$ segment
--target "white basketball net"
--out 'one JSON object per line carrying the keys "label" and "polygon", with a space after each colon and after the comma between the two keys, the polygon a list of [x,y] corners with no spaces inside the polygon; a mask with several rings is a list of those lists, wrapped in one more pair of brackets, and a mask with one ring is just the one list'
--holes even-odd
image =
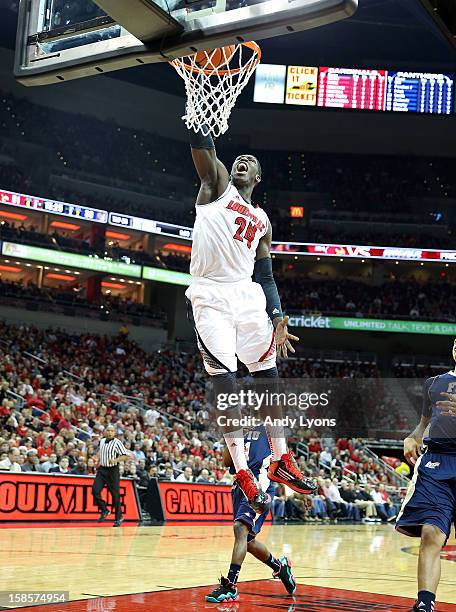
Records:
{"label": "white basketball net", "polygon": [[183,119],[188,128],[196,132],[201,131],[205,136],[210,133],[216,138],[227,131],[229,117],[239,95],[246,85],[261,59],[261,50],[255,42],[249,42],[219,49],[222,55],[220,64],[215,66],[210,59],[220,58],[220,54],[210,51],[206,53],[201,62],[201,53],[198,54],[199,62],[197,62],[197,54],[176,59],[170,63],[184,80],[187,95],[186,112]]}

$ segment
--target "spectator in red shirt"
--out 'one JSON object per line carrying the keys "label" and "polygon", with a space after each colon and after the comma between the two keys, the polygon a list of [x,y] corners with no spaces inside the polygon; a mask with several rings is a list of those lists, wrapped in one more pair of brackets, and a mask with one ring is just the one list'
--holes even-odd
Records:
{"label": "spectator in red shirt", "polygon": [[4,399],[1,404],[0,407],[0,417],[6,416],[11,414],[11,411],[10,402],[8,399]]}
{"label": "spectator in red shirt", "polygon": [[63,429],[70,430],[71,428],[71,424],[69,420],[70,417],[71,419],[71,413],[68,412],[70,411],[65,411],[63,417],[58,421],[57,428],[59,432]]}
{"label": "spectator in red shirt", "polygon": [[28,407],[32,408],[35,407],[41,410],[45,410],[45,403],[41,396],[35,395],[28,399],[26,403]]}
{"label": "spectator in red shirt", "polygon": [[339,451],[343,451],[349,449],[349,441],[345,438],[341,438],[337,441],[336,445]]}
{"label": "spectator in red shirt", "polygon": [[25,419],[23,416],[19,416],[21,417],[18,417],[17,422],[18,424],[16,428],[16,432],[20,437],[24,437],[26,435],[28,427],[25,424]]}
{"label": "spectator in red shirt", "polygon": [[310,437],[308,446],[309,452],[314,453],[320,453],[322,450],[321,444],[319,439],[317,438],[311,438]]}
{"label": "spectator in red shirt", "polygon": [[358,463],[362,463],[363,459],[362,455],[360,450],[352,450],[351,454],[350,456],[352,461]]}
{"label": "spectator in red shirt", "polygon": [[38,455],[39,459],[43,456],[45,456],[49,457],[53,451],[51,443],[48,438],[47,440],[44,440],[43,444],[37,447]]}

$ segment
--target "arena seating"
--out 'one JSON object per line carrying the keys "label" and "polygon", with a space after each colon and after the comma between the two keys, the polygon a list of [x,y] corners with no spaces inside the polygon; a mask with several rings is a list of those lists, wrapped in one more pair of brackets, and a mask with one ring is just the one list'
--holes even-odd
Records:
{"label": "arena seating", "polygon": [[[256,194],[257,201],[268,211],[274,224],[275,238],[327,242],[335,239],[366,244],[380,243],[385,246],[450,247],[454,242],[450,229],[444,229],[445,213],[432,217],[436,203],[454,196],[455,187],[450,163],[445,160],[402,158],[399,165],[393,157],[351,155],[343,156],[315,153],[252,151],[260,157],[263,169],[263,180]],[[38,158],[32,177],[24,174],[25,163],[0,167],[1,187],[91,206],[193,226],[194,212],[188,186],[192,184],[196,193],[197,183],[192,164],[182,164],[189,148],[183,141],[171,141],[155,134],[129,129],[113,122],[56,111],[0,92],[0,123],[5,137],[30,143],[42,150],[44,167],[40,167]],[[316,230],[303,223],[291,223],[288,214],[291,194],[302,193],[305,206],[305,192],[320,194],[320,208],[330,214],[350,209],[360,211],[390,211],[389,223],[394,226],[394,217],[399,222],[406,214],[408,222],[435,224],[439,232],[414,231],[406,234],[402,231],[374,232],[368,222],[356,234],[352,231]],[[123,199],[120,195],[98,196],[76,189],[78,180],[122,188],[133,193]],[[160,197],[171,202],[169,206],[148,206],[134,199],[134,191]],[[421,221],[416,219],[416,198],[432,198],[433,204]],[[223,160],[233,159],[239,151],[234,142],[223,142]],[[53,179],[60,176],[73,178],[72,187],[64,187]],[[41,125],[47,125],[46,136],[44,140]],[[15,155],[21,155],[16,146]]]}
{"label": "arena seating", "polygon": [[102,294],[101,298],[95,302],[89,303],[85,296],[85,291],[82,286],[78,284],[71,287],[44,287],[40,289],[30,282],[26,284],[4,280],[0,280],[0,294],[3,306],[10,306],[26,308],[48,312],[61,313],[76,316],[118,321],[128,324],[142,325],[156,327],[166,327],[167,321],[166,315],[159,307],[148,307],[137,302],[112,295]]}
{"label": "arena seating", "polygon": [[283,302],[288,310],[297,309],[307,312],[321,312],[325,314],[370,317],[414,319],[418,320],[455,321],[456,295],[455,287],[444,279],[440,282],[419,283],[411,279],[401,281],[393,280],[375,286],[360,282],[348,280],[330,280],[322,278],[319,282],[304,280],[300,277],[285,277],[278,275],[279,283]]}
{"label": "arena seating", "polygon": [[[194,481],[231,482],[231,478],[222,464],[222,441],[211,433],[209,414],[204,401],[205,375],[198,355],[169,350],[147,353],[125,336],[70,335],[60,330],[43,330],[25,326],[17,327],[0,323],[0,461],[10,447],[17,447],[20,453],[19,461],[22,470],[45,471],[65,457],[69,458],[69,473],[94,473],[94,444],[108,423],[115,423],[120,438],[135,456],[127,465],[125,473],[144,487],[151,476],[172,480],[180,477],[185,467],[191,467]],[[299,437],[289,439],[300,455],[299,461],[308,474],[325,479],[333,478],[339,487],[341,480],[366,485],[387,485],[391,495],[398,496],[397,477],[380,460],[374,461],[359,439],[322,440],[312,431],[301,431]],[[286,363],[281,369],[282,376],[353,377],[376,377],[378,373],[375,364],[319,362],[306,359]],[[318,501],[308,520],[330,518],[348,518],[348,506],[334,507],[325,497],[323,484],[321,498],[327,511],[322,511]],[[299,497],[286,491],[287,511],[282,517],[299,518]],[[385,415],[392,410],[390,406],[382,408]]]}
{"label": "arena seating", "polygon": [[[375,318],[424,320],[447,322],[455,322],[456,300],[456,291],[454,286],[444,281],[432,283],[421,284],[410,279],[405,281],[391,281],[374,286],[361,282],[346,280],[331,280],[323,279],[318,282],[304,280],[275,273],[283,306],[287,312],[320,313],[326,316],[349,316]],[[114,314],[136,316],[151,320],[141,323],[154,325],[157,320],[165,321],[165,316],[158,307],[139,304],[133,301],[119,298],[104,296],[101,301],[94,304],[87,303],[83,285],[54,288],[44,287],[40,290],[31,283],[0,281],[0,295],[25,305],[31,300],[42,302],[47,309],[50,303],[60,307],[73,306],[90,310],[97,316],[100,306]],[[150,265],[188,272],[188,258],[184,256],[158,254],[151,257]],[[130,252],[133,258],[135,252]]]}

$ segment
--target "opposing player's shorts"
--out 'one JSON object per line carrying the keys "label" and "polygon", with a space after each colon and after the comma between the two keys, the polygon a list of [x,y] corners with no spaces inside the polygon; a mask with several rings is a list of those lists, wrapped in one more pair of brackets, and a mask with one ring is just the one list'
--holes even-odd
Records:
{"label": "opposing player's shorts", "polygon": [[422,526],[426,524],[433,525],[439,528],[448,538],[451,531],[451,525],[456,516],[456,455],[449,455],[427,452],[417,460],[413,477],[396,523],[396,529],[403,534],[420,538]]}
{"label": "opposing player's shorts", "polygon": [[[269,514],[269,510],[259,515],[251,508],[245,496],[238,486],[235,486],[232,491],[233,514],[234,522],[239,521],[243,522],[249,527],[248,542],[252,541],[261,530],[264,522]],[[275,490],[274,483],[271,483],[265,492],[271,496],[271,508],[272,508]]]}
{"label": "opposing player's shorts", "polygon": [[195,327],[198,345],[203,358],[206,370],[211,375],[237,371],[237,358],[247,366],[250,372],[265,370],[275,366],[276,360],[275,338],[273,325],[266,312],[266,298],[260,285],[249,279],[232,283],[216,283],[203,278],[193,282],[186,292],[186,296],[191,305],[189,316]]}

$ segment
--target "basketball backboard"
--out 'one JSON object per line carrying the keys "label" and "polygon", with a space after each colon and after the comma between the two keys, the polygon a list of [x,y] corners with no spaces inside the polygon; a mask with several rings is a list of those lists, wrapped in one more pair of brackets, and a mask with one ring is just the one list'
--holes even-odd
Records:
{"label": "basketball backboard", "polygon": [[35,0],[20,0],[16,49],[15,74],[19,81],[26,85],[50,84],[148,63],[167,61],[203,50],[246,41],[263,39],[322,26],[351,16],[356,10],[359,0],[128,0]]}

